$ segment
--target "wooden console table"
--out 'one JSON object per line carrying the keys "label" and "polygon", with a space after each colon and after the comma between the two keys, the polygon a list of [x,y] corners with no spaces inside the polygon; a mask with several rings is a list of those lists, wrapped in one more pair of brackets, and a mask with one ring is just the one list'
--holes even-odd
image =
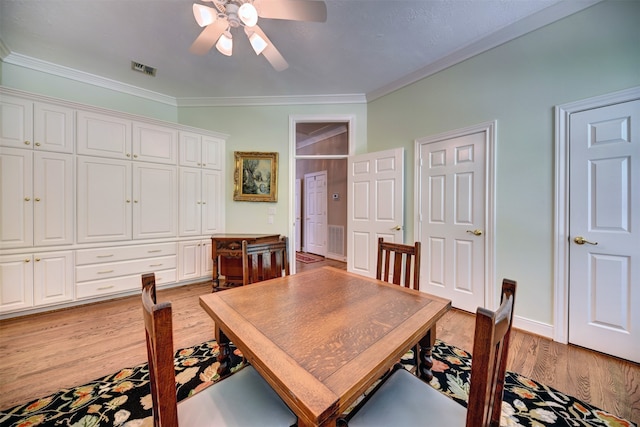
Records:
{"label": "wooden console table", "polygon": [[[242,269],[242,241],[246,239],[249,244],[260,243],[266,243],[279,240],[280,234],[256,234],[226,233],[224,234],[213,234],[212,239],[213,282],[213,292],[235,285],[241,285],[243,276]],[[221,289],[219,281],[220,274],[225,276],[225,286]]]}

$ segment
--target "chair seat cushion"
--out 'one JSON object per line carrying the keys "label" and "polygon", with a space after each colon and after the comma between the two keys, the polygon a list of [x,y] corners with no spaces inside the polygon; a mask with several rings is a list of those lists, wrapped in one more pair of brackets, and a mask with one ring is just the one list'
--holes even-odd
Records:
{"label": "chair seat cushion", "polygon": [[357,412],[348,422],[349,427],[405,426],[464,427],[466,422],[466,408],[436,390],[432,387],[404,369],[397,369]]}
{"label": "chair seat cushion", "polygon": [[182,401],[178,405],[178,415],[180,427],[229,426],[245,427],[250,426],[290,426],[295,424],[297,420],[295,416],[277,394],[252,366],[247,366],[229,377]]}

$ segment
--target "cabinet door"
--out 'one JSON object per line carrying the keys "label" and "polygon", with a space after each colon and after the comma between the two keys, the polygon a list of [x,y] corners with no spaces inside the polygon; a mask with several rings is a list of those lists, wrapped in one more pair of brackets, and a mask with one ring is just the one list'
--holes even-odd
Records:
{"label": "cabinet door", "polygon": [[224,159],[224,140],[217,138],[206,136],[202,136],[202,167],[210,169],[221,170],[223,169]]}
{"label": "cabinet door", "polygon": [[196,241],[178,242],[179,260],[179,275],[178,280],[186,280],[197,279],[201,277],[201,262],[202,242],[199,240]]}
{"label": "cabinet door", "polygon": [[73,209],[74,205],[73,182],[73,156],[69,154],[34,152],[34,171],[33,204],[34,216],[33,229],[35,246],[73,244]]}
{"label": "cabinet door", "polygon": [[73,259],[71,250],[63,252],[39,253],[34,255],[34,259],[33,268],[34,272],[33,283],[33,289],[34,305],[44,305],[58,303],[73,300]]}
{"label": "cabinet door", "polygon": [[6,95],[2,95],[0,99],[0,145],[19,148],[31,148],[33,139],[33,102]]}
{"label": "cabinet door", "polygon": [[12,248],[27,247],[33,245],[33,204],[32,183],[33,151],[10,148],[2,148],[0,156],[0,247],[5,248]]}
{"label": "cabinet door", "polygon": [[178,132],[173,129],[149,124],[133,122],[133,159],[138,160],[159,163],[171,164],[175,165],[177,163],[178,141]]}
{"label": "cabinet door", "polygon": [[0,257],[0,312],[5,312],[28,308],[33,306],[33,271],[32,262],[33,258],[31,254],[24,254],[22,255],[13,255]]}
{"label": "cabinet door", "polygon": [[36,102],[34,105],[34,149],[67,153],[72,153],[74,145],[74,110],[56,105]]}
{"label": "cabinet door", "polygon": [[130,121],[107,115],[87,112],[82,111],[78,111],[77,118],[78,122],[77,143],[77,153],[80,154],[121,159],[127,159],[131,157],[132,136],[131,121]]}
{"label": "cabinet door", "polygon": [[211,234],[223,232],[224,224],[223,212],[224,200],[224,191],[222,175],[222,171],[206,170],[202,170],[202,229],[201,234]]}
{"label": "cabinet door", "polygon": [[178,212],[177,181],[177,168],[173,166],[159,165],[147,163],[133,164],[133,237],[136,239],[166,237],[175,237],[177,234]]}
{"label": "cabinet door", "polygon": [[85,243],[107,241],[128,240],[132,237],[131,170],[131,162],[84,157],[77,157],[77,237],[78,243]]}
{"label": "cabinet door", "polygon": [[211,279],[213,272],[212,247],[212,243],[211,239],[207,239],[202,241],[201,249],[201,277],[206,277]]}
{"label": "cabinet door", "polygon": [[201,167],[201,136],[198,134],[187,132],[179,132],[179,166],[196,167]]}
{"label": "cabinet door", "polygon": [[179,175],[179,232],[180,236],[196,236],[201,234],[201,208],[202,204],[201,195],[201,170],[192,168],[180,168]]}

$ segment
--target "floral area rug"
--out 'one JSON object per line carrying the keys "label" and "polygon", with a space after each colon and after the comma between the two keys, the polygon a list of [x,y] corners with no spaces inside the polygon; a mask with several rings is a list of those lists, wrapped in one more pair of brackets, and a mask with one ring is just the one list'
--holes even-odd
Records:
{"label": "floral area rug", "polygon": [[[549,387],[515,373],[507,372],[505,380],[505,385],[502,408],[501,426],[528,426],[532,427],[553,426],[589,426],[628,427],[636,425],[629,421],[580,401]],[[437,342],[433,352],[434,365],[432,369],[435,378],[430,382],[432,386],[455,400],[462,405],[466,406],[468,399],[471,364],[471,355],[465,351],[445,344],[441,342]]]}
{"label": "floral area rug", "polygon": [[[46,427],[62,426],[85,427],[117,426],[128,427],[153,426],[152,403],[150,392],[148,365],[145,363],[132,368],[126,368],[116,373],[78,387],[61,390],[55,394],[0,412],[0,426],[23,427],[39,426]],[[183,349],[176,351],[174,363],[176,374],[177,397],[178,401],[198,392],[219,380],[217,356],[219,352],[219,347],[216,341],[209,341],[193,347]],[[236,349],[232,349],[231,360],[231,371],[235,372],[244,366],[242,355]]]}
{"label": "floral area rug", "polygon": [[[152,408],[147,364],[142,364],[132,368],[128,368],[85,385],[69,389],[64,389],[55,394],[0,412],[0,426],[23,427],[35,426],[52,427],[56,426],[91,427],[111,426],[134,427],[152,426]],[[629,427],[635,424],[519,375],[508,372],[506,379],[501,425],[537,427],[550,426],[588,426]],[[219,351],[218,345],[214,340],[199,345],[177,351],[175,357],[177,396],[179,401],[218,381],[217,369],[219,365],[216,359]],[[471,357],[469,353],[438,341],[433,351],[434,367],[432,386],[465,406],[468,397]],[[241,353],[233,348],[231,365],[233,373],[244,366]],[[413,357],[409,354],[405,359],[407,369],[413,369]]]}

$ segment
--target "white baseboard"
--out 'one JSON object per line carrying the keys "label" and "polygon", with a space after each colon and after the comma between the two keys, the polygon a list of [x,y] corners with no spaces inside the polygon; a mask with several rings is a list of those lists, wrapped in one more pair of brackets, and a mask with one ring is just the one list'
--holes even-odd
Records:
{"label": "white baseboard", "polygon": [[514,316],[513,327],[515,328],[553,340],[554,334],[554,329],[553,325],[548,324],[533,320],[518,316]]}

